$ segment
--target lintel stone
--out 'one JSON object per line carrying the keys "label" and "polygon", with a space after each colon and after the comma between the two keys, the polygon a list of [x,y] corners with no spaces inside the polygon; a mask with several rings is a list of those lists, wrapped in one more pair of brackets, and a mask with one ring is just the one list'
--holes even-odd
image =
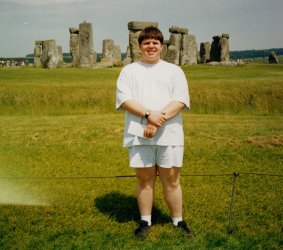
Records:
{"label": "lintel stone", "polygon": [[169,32],[172,33],[189,34],[188,33],[188,29],[183,27],[171,26],[173,27],[169,28]]}
{"label": "lintel stone", "polygon": [[35,45],[43,45],[43,42],[45,41],[41,40],[36,40],[35,43]]}
{"label": "lintel stone", "polygon": [[132,21],[128,23],[128,30],[141,30],[147,27],[156,27],[157,29],[158,25],[158,22],[150,22],[136,21]]}
{"label": "lintel stone", "polygon": [[213,40],[220,40],[222,37],[223,36],[217,35],[215,36],[213,36]]}
{"label": "lintel stone", "polygon": [[79,34],[79,29],[74,27],[70,27],[69,30],[70,34]]}
{"label": "lintel stone", "polygon": [[223,33],[222,36],[222,38],[226,38],[229,39],[229,34],[227,33]]}

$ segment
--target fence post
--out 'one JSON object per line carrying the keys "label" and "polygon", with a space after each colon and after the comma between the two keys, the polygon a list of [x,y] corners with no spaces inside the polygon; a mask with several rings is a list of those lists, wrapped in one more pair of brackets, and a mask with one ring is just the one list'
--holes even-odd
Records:
{"label": "fence post", "polygon": [[234,202],[234,198],[235,188],[236,179],[239,175],[239,174],[236,170],[233,174],[232,192],[231,195],[230,207],[229,218],[229,222],[228,226],[227,231],[228,234],[232,234],[233,230],[231,225],[232,223],[232,211]]}

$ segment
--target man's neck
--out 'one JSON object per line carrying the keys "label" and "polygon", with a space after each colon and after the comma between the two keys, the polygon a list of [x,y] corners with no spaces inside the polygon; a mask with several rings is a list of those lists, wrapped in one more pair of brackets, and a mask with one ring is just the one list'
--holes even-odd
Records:
{"label": "man's neck", "polygon": [[141,61],[146,64],[158,64],[160,60],[160,58],[159,58],[156,60],[149,60],[142,58],[141,57]]}

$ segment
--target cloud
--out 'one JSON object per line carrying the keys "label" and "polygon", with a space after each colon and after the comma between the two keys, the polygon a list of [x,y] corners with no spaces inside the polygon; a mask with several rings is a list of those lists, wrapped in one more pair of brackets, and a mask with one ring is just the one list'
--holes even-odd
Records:
{"label": "cloud", "polygon": [[79,3],[87,2],[90,0],[0,0],[0,3],[20,4],[21,5],[49,5],[60,4],[60,5],[64,4]]}

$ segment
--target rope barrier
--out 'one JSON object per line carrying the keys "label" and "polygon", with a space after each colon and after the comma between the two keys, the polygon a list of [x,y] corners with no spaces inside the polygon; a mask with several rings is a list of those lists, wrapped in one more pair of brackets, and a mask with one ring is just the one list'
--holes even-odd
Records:
{"label": "rope barrier", "polygon": [[283,177],[283,174],[279,174],[269,173],[264,173],[250,172],[239,172],[240,174],[253,175],[257,175],[272,176]]}
{"label": "rope barrier", "polygon": [[[119,175],[115,176],[67,176],[51,177],[53,176],[47,177],[35,177],[15,176],[0,176],[0,179],[6,179],[25,180],[49,180],[53,179],[57,180],[64,179],[99,179],[120,178],[129,178],[136,177],[136,175]],[[220,173],[200,174],[181,174],[181,177],[195,177],[216,176],[234,176],[235,172],[231,173]],[[283,174],[268,173],[250,172],[238,172],[236,171],[238,174],[251,175],[272,176],[283,177]]]}
{"label": "rope barrier", "polygon": [[[236,178],[240,175],[251,175],[270,176],[283,177],[283,174],[268,173],[250,172],[239,172],[235,171],[232,173],[221,173],[199,174],[182,174],[181,177],[206,177],[206,176],[210,177],[223,176],[233,176],[232,187],[230,204],[229,211],[229,220],[227,228],[227,232],[230,236],[231,235],[233,231],[232,224],[232,218],[234,203],[235,194]],[[135,175],[118,175],[116,176],[72,176],[50,177],[26,177],[0,176],[0,180],[6,179],[13,180],[57,180],[78,179],[99,179],[120,178],[132,178],[137,176]]]}

